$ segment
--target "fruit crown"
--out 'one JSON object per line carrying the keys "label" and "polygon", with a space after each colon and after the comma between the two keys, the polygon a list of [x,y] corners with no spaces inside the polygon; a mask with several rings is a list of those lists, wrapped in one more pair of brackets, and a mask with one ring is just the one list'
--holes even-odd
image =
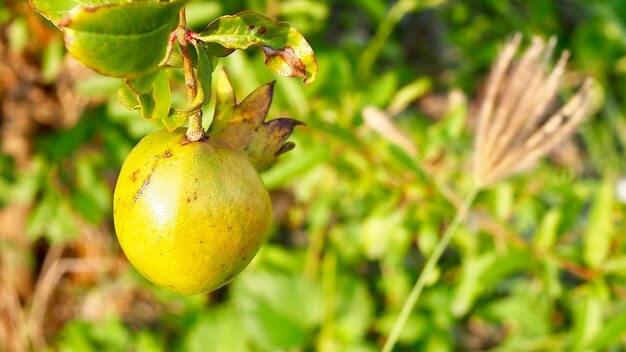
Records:
{"label": "fruit crown", "polygon": [[285,142],[295,127],[304,123],[293,119],[284,117],[266,121],[265,120],[272,101],[275,82],[270,82],[259,87],[249,94],[241,103],[237,103],[233,88],[227,71],[223,67],[218,73],[216,88],[216,105],[214,118],[208,132],[210,138],[232,149],[242,152],[259,172],[274,164],[278,156],[294,148],[295,144],[291,142]]}

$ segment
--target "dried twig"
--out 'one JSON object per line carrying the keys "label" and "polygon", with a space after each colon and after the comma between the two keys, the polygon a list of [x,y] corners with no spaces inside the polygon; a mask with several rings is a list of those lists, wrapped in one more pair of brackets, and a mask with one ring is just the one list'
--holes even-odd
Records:
{"label": "dried twig", "polygon": [[0,283],[0,313],[4,314],[0,316],[0,350],[13,351],[26,351],[27,339],[25,335],[24,322],[24,318],[20,303],[19,297],[17,292],[12,286],[5,283]]}
{"label": "dried twig", "polygon": [[44,261],[42,270],[35,289],[33,296],[30,310],[26,320],[26,327],[29,340],[35,350],[43,350],[47,348],[46,340],[43,333],[43,326],[50,299],[54,290],[58,284],[63,275],[67,273],[84,272],[92,272],[108,270],[110,266],[109,261],[101,258],[85,259],[74,259],[61,257],[64,248],[61,246],[52,246],[49,250]]}

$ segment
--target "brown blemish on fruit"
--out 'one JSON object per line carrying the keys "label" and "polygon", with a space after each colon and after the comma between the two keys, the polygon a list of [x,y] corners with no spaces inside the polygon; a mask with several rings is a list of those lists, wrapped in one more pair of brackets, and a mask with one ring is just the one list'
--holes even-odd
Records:
{"label": "brown blemish on fruit", "polygon": [[262,35],[263,34],[266,32],[266,28],[265,26],[261,26],[257,31],[257,33]]}
{"label": "brown blemish on fruit", "polygon": [[164,158],[168,158],[172,157],[173,154],[172,154],[171,150],[166,150],[166,151],[159,155],[159,157]]}
{"label": "brown blemish on fruit", "polygon": [[131,176],[130,179],[132,182],[136,182],[137,180],[137,175],[139,174],[140,170],[135,170]]}
{"label": "brown blemish on fruit", "polygon": [[151,180],[151,175],[153,174],[150,174],[144,181],[142,185],[135,195],[133,199],[133,202],[135,202],[140,198],[144,191],[146,187],[150,184]]}
{"label": "brown blemish on fruit", "polygon": [[247,29],[249,30],[247,31],[253,31],[255,27],[252,23],[251,25],[249,25]]}

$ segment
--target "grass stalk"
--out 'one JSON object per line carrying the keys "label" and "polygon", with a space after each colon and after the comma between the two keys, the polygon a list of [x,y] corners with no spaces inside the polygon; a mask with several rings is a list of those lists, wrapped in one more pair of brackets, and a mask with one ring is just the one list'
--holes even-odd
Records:
{"label": "grass stalk", "polygon": [[407,321],[410,314],[415,307],[426,284],[428,278],[431,277],[442,255],[459,226],[463,222],[477,195],[481,188],[477,185],[474,185],[464,200],[461,206],[457,211],[452,221],[437,244],[434,251],[427,261],[403,306],[403,307],[382,350],[384,352],[391,352],[393,349]]}

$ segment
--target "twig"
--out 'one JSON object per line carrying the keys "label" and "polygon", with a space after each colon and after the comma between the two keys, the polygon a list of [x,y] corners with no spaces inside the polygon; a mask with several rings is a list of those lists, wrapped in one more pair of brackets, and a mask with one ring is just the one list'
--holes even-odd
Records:
{"label": "twig", "polygon": [[414,158],[418,158],[419,155],[418,148],[414,141],[391,121],[391,116],[373,106],[366,106],[362,112],[363,118],[367,125],[377,132],[387,140],[403,149],[408,155]]}
{"label": "twig", "polygon": [[61,246],[51,246],[44,261],[41,273],[34,291],[31,308],[26,323],[28,333],[32,346],[36,350],[46,350],[46,344],[42,329],[42,325],[48,301],[53,290],[62,274],[59,269],[59,261],[64,248]]}
{"label": "twig", "polygon": [[40,276],[34,291],[30,312],[27,317],[26,326],[28,336],[34,350],[46,350],[46,343],[42,331],[43,323],[49,301],[54,289],[58,284],[63,275],[67,273],[78,272],[92,272],[110,270],[110,262],[100,259],[60,259],[64,248],[61,246],[54,246],[49,249],[44,262]]}
{"label": "twig", "polygon": [[7,318],[3,325],[0,320],[0,350],[14,351],[18,352],[27,350],[27,339],[24,321],[24,316],[18,295],[14,287],[7,285],[3,285],[0,288],[0,312],[4,312]]}
{"label": "twig", "polygon": [[[185,83],[187,91],[187,106],[191,107],[193,104],[197,94],[197,88],[193,65],[189,49],[188,36],[189,30],[187,26],[185,8],[183,7],[179,13],[179,25],[176,31],[181,54],[183,62],[183,70],[185,79]],[[189,126],[186,133],[187,139],[192,142],[203,140],[205,136],[204,130],[202,124],[202,109],[189,117]]]}

